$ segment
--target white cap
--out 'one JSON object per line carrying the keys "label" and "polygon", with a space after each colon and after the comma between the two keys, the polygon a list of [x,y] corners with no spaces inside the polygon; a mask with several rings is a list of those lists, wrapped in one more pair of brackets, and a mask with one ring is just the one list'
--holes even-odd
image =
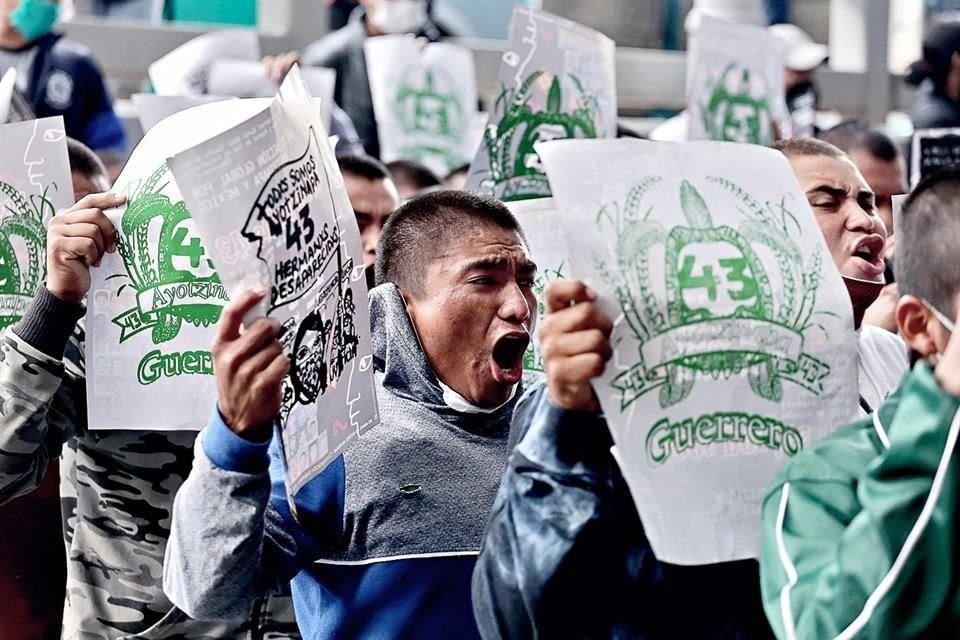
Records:
{"label": "white cap", "polygon": [[791,24],[777,24],[769,27],[770,33],[777,38],[783,47],[785,64],[786,68],[795,71],[810,71],[821,65],[828,57],[828,46],[816,43],[807,33],[795,25]]}

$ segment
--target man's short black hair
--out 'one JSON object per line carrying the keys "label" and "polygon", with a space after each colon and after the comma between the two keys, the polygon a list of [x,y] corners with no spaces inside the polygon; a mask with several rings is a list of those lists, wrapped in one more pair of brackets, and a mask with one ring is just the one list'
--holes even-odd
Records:
{"label": "man's short black hair", "polygon": [[486,195],[458,190],[438,190],[413,198],[396,210],[385,223],[377,248],[375,281],[377,285],[389,282],[415,295],[422,292],[423,278],[435,258],[443,253],[452,241],[462,237],[478,226],[493,224],[508,230],[516,231],[525,242],[525,237],[518,221],[502,202]]}
{"label": "man's short black hair", "polygon": [[390,179],[390,174],[385,165],[375,158],[365,155],[343,155],[337,157],[337,161],[342,174],[349,174],[361,178],[372,180]]}
{"label": "man's short black hair", "polygon": [[809,156],[824,156],[839,159],[844,159],[848,157],[842,150],[827,142],[813,138],[800,137],[777,141],[771,147],[779,151],[788,157]]}
{"label": "man's short black hair", "polygon": [[849,155],[857,151],[863,151],[883,162],[893,162],[899,159],[901,154],[897,144],[886,134],[882,131],[861,120],[849,120],[840,123],[821,135],[821,139],[834,145]]}
{"label": "man's short black hair", "polygon": [[387,163],[386,166],[398,188],[402,185],[409,187],[416,192],[442,185],[440,178],[426,166],[418,162],[402,159]]}
{"label": "man's short black hair", "polygon": [[101,178],[109,182],[109,175],[103,163],[94,151],[79,141],[69,137],[66,138],[69,163],[71,171],[79,173],[92,180],[97,178]]}
{"label": "man's short black hair", "polygon": [[954,317],[955,298],[960,288],[960,262],[957,258],[957,248],[960,244],[960,166],[952,166],[931,174],[922,180],[905,202],[899,220],[897,233],[896,275],[900,294],[917,296],[927,301],[949,317]]}

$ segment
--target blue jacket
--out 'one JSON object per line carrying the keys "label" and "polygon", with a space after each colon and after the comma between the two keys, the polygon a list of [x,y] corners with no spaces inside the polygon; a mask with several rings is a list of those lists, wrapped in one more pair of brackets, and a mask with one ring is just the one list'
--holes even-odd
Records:
{"label": "blue jacket", "polygon": [[32,66],[26,97],[37,118],[61,115],[64,119],[66,133],[96,151],[109,151],[122,153],[126,146],[124,130],[112,107],[112,102],[99,69],[89,50],[79,44],[63,38],[61,34],[50,33],[40,38],[29,46],[39,48]]}
{"label": "blue jacket", "polygon": [[725,638],[742,640],[773,637],[763,613],[757,562],[747,561],[692,567],[665,564],[656,559],[623,479],[610,452],[612,441],[605,421],[601,415],[564,410],[553,404],[542,384],[531,389],[517,405],[512,438],[520,441],[510,458],[494,507],[473,578],[473,599],[475,613],[483,638]]}
{"label": "blue jacket", "polygon": [[381,422],[290,499],[284,485],[284,470],[278,442],[255,444],[234,435],[216,413],[200,439],[193,470],[177,497],[163,581],[169,598],[196,619],[221,619],[235,615],[252,594],[267,590],[278,581],[291,579],[297,620],[304,638],[426,638],[478,638],[471,608],[470,582],[484,527],[506,460],[512,403],[489,415],[458,413],[443,404],[442,393],[420,347],[397,288],[385,284],[371,292],[374,358]]}

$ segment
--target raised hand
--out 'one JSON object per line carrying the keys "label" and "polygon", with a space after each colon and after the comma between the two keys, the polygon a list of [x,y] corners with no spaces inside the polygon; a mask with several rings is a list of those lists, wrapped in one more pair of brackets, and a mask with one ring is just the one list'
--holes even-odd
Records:
{"label": "raised hand", "polygon": [[212,349],[215,376],[218,389],[218,408],[228,427],[243,438],[253,441],[263,441],[269,438],[273,421],[280,411],[282,383],[290,365],[277,338],[280,326],[274,319],[260,318],[243,330],[242,323],[245,314],[261,301],[266,292],[261,289],[246,291],[226,305],[222,311]]}
{"label": "raised hand", "polygon": [[541,351],[544,359],[549,393],[555,404],[567,409],[598,412],[600,408],[590,383],[592,379],[602,374],[606,362],[612,354],[609,338],[612,328],[611,320],[595,305],[596,294],[581,281],[560,279],[549,283],[546,289],[547,314],[540,330]]}
{"label": "raised hand", "polygon": [[50,221],[47,234],[47,289],[54,295],[64,301],[78,303],[83,299],[91,285],[90,267],[99,265],[104,253],[116,251],[114,227],[103,211],[121,205],[127,200],[124,196],[108,193],[88,194],[70,208],[54,216]]}

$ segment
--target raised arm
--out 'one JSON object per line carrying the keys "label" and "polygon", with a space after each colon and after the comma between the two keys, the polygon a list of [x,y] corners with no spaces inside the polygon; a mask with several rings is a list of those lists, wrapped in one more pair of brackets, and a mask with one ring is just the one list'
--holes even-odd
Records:
{"label": "raised arm", "polygon": [[99,262],[104,252],[113,250],[114,230],[102,210],[124,203],[124,199],[110,194],[91,194],[66,211],[54,217],[49,226],[47,240],[47,282],[39,288],[20,321],[0,335],[0,488],[0,504],[37,487],[51,459],[59,455],[61,444],[85,427],[83,332],[77,324],[85,312],[81,302],[90,286],[89,266]]}

